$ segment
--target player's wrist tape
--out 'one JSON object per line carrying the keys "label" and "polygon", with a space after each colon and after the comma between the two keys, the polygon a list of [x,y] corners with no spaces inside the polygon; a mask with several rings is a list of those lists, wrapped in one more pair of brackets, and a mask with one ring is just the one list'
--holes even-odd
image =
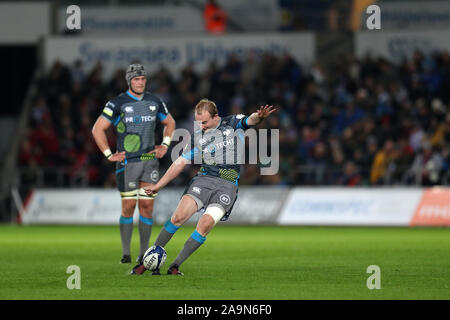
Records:
{"label": "player's wrist tape", "polygon": [[167,147],[169,147],[171,142],[171,138],[169,136],[165,136],[163,139],[162,144],[163,145]]}
{"label": "player's wrist tape", "polygon": [[107,150],[103,151],[104,156],[108,159],[112,156],[112,153],[110,149],[105,149]]}

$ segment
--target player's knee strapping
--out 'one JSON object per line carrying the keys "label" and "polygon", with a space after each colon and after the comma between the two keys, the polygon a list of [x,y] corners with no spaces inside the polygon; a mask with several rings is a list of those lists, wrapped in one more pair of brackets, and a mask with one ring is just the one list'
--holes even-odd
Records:
{"label": "player's knee strapping", "polygon": [[138,197],[138,189],[126,192],[120,192],[120,197],[121,195],[122,200],[129,199],[137,199]]}
{"label": "player's knee strapping", "polygon": [[207,214],[213,218],[214,222],[216,225],[225,214],[225,211],[223,207],[219,205],[211,205],[207,207],[204,214]]}

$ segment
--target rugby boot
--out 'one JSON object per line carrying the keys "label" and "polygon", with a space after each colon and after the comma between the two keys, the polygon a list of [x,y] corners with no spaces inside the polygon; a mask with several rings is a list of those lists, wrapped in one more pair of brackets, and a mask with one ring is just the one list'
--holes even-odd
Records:
{"label": "rugby boot", "polygon": [[121,264],[130,263],[131,263],[131,256],[129,255],[123,255],[120,261]]}
{"label": "rugby boot", "polygon": [[175,265],[174,265],[170,267],[169,268],[167,272],[170,275],[182,275],[183,277],[184,273],[183,273],[179,270],[179,266]]}

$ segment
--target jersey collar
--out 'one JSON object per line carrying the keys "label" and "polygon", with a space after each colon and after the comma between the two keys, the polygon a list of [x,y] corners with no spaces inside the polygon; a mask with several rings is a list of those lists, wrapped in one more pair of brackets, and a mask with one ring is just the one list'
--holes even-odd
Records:
{"label": "jersey collar", "polygon": [[212,130],[217,129],[219,126],[220,128],[220,126],[222,122],[222,118],[220,116],[220,121],[219,121],[217,126],[214,128],[212,128]]}
{"label": "jersey collar", "polygon": [[133,95],[128,91],[130,90],[127,90],[126,93],[128,96],[137,101],[141,101],[142,99],[145,94],[145,92],[142,97],[142,98],[138,98]]}

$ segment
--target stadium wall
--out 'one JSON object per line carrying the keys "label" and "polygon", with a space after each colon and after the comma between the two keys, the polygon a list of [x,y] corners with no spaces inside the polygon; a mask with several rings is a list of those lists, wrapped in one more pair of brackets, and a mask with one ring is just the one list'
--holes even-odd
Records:
{"label": "stadium wall", "polygon": [[[375,4],[379,6],[382,13],[382,27],[383,31],[397,29],[410,29],[417,30],[445,28],[450,28],[450,3],[447,1],[438,0],[440,1],[406,1],[378,0]],[[361,14],[360,26],[363,30],[366,28],[367,14]]]}
{"label": "stadium wall", "polygon": [[[274,187],[241,187],[232,214],[226,224],[327,225],[352,226],[427,226],[450,227],[450,188],[439,187],[431,188],[297,188]],[[22,224],[103,224],[107,225],[118,224],[120,213],[120,198],[116,190],[106,189],[73,189],[61,190],[39,189],[33,191],[25,203],[25,208],[21,218]],[[155,202],[154,219],[155,224],[164,224],[175,209],[185,188],[168,188],[160,192]],[[194,215],[188,223],[195,224],[202,212]],[[137,209],[134,218],[137,224],[138,214]]]}
{"label": "stadium wall", "polygon": [[368,54],[374,57],[384,57],[394,62],[400,62],[405,58],[411,58],[417,49],[425,54],[430,54],[436,51],[450,51],[450,42],[448,41],[450,34],[450,28],[446,29],[430,30],[411,30],[381,31],[363,31],[355,33],[355,53],[358,58],[363,58]]}
{"label": "stadium wall", "polygon": [[49,2],[33,2],[29,1],[25,2],[15,2],[9,1],[0,3],[0,44],[12,46],[17,45],[33,45],[38,41],[40,37],[49,35],[51,31],[51,7]]}
{"label": "stadium wall", "polygon": [[158,70],[162,65],[175,74],[191,63],[199,71],[206,70],[212,61],[220,65],[225,63],[230,54],[234,54],[239,58],[245,58],[250,51],[259,54],[266,52],[274,54],[281,54],[286,51],[298,62],[306,64],[313,62],[315,58],[315,34],[307,32],[296,32],[287,34],[272,33],[266,34],[254,33],[248,33],[241,35],[226,35],[218,37],[208,35],[188,36],[190,37],[169,35],[162,37],[107,37],[103,36],[79,37],[47,37],[43,45],[45,69],[49,69],[56,60],[71,65],[77,60],[81,61],[84,69],[90,70],[97,62],[101,62],[104,70],[103,75],[107,79],[118,69],[125,69],[130,62],[136,60],[144,64],[150,73]]}
{"label": "stadium wall", "polygon": [[[131,36],[137,34],[144,35],[175,34],[198,33],[204,33],[204,25],[202,12],[185,4],[177,6],[134,6],[130,7],[126,6],[81,6],[81,26],[83,35],[112,35]],[[58,32],[62,34],[67,30],[66,21],[68,17],[66,6],[61,6],[58,10]]]}

